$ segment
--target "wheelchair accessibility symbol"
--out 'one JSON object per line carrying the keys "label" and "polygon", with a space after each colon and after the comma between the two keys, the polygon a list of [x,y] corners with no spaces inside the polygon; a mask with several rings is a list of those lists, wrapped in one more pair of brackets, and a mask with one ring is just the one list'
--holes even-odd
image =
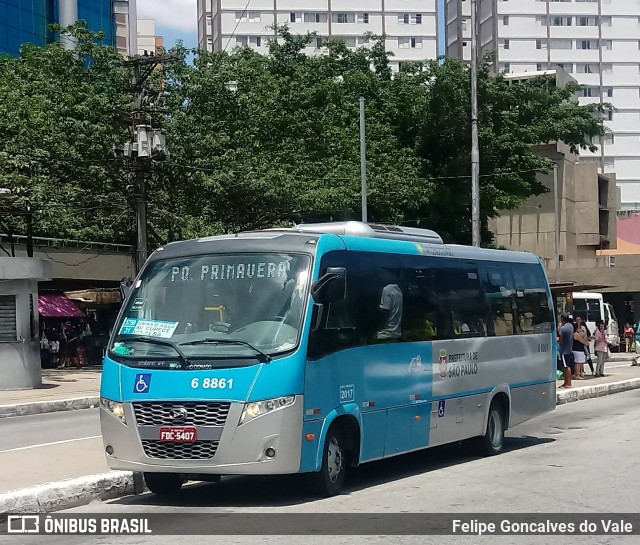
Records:
{"label": "wheelchair accessibility symbol", "polygon": [[438,417],[444,417],[445,415],[445,400],[443,399],[444,400],[439,400],[438,409]]}
{"label": "wheelchair accessibility symbol", "polygon": [[151,379],[152,375],[147,373],[143,374],[137,374],[135,378],[134,388],[133,393],[143,394],[144,393],[148,393],[150,388]]}

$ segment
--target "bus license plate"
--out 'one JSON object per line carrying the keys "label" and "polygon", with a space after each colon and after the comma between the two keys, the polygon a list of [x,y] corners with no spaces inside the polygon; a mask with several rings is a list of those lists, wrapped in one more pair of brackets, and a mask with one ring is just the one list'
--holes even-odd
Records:
{"label": "bus license plate", "polygon": [[195,442],[197,436],[195,427],[160,427],[160,442]]}

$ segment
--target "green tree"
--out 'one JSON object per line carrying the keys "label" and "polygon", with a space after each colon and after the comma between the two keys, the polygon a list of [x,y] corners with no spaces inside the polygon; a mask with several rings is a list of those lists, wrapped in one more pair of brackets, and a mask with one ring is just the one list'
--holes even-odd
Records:
{"label": "green tree", "polygon": [[[19,57],[0,56],[0,186],[10,188],[13,193],[9,207],[18,210],[29,209],[34,212],[34,231],[36,235],[110,241],[131,239],[132,227],[131,216],[128,211],[127,178],[113,159],[113,146],[128,137],[121,118],[130,107],[130,98],[126,95],[127,72],[117,67],[118,57],[115,49],[101,46],[95,42],[102,36],[90,33],[81,22],[67,30],[78,38],[78,46],[75,53],[65,50],[59,42],[42,47],[24,44]],[[24,219],[10,216],[5,218],[5,226],[16,233],[25,233]]]}

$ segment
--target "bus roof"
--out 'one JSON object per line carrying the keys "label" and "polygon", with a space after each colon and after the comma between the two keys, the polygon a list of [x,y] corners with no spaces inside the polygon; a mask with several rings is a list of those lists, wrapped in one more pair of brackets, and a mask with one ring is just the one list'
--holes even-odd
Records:
{"label": "bus roof", "polygon": [[208,237],[170,243],[156,251],[152,256],[153,260],[191,255],[201,255],[213,252],[249,252],[254,251],[267,252],[271,251],[298,252],[302,251],[314,253],[318,239],[325,236],[333,236],[342,240],[345,249],[350,250],[406,254],[419,254],[437,257],[446,257],[517,262],[524,263],[540,263],[539,258],[531,253],[489,249],[458,245],[445,245],[438,234],[432,230],[355,222],[335,222],[329,223],[304,224],[289,228],[279,228]]}

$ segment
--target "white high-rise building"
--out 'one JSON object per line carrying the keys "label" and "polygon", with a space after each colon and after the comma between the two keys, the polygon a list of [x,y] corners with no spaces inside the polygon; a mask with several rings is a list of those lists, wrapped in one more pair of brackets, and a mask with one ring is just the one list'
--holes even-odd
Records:
{"label": "white high-rise building", "polygon": [[[598,154],[581,153],[580,161],[597,161],[602,172],[615,172],[621,192],[621,208],[625,210],[640,209],[640,2],[636,0],[477,0],[478,43],[481,53],[496,52],[496,66],[500,71],[516,73],[531,72],[561,67],[585,87],[581,92],[580,103],[600,102],[613,104],[616,110],[608,114],[606,123],[611,131],[600,140]],[[470,60],[471,17],[471,0],[446,0],[445,19],[447,55]]]}
{"label": "white high-rise building", "polygon": [[364,35],[370,32],[375,35],[386,36],[386,49],[394,53],[393,62],[416,61],[437,58],[437,0],[252,0],[246,10],[247,2],[243,0],[198,0],[198,18],[199,48],[211,51],[230,50],[237,46],[249,46],[261,52],[266,52],[268,40],[274,37],[273,23],[280,25],[287,23],[291,31],[300,34],[317,31],[317,38],[309,47],[309,51],[317,49],[328,36],[343,38],[347,46],[352,48],[368,45],[368,40]]}

